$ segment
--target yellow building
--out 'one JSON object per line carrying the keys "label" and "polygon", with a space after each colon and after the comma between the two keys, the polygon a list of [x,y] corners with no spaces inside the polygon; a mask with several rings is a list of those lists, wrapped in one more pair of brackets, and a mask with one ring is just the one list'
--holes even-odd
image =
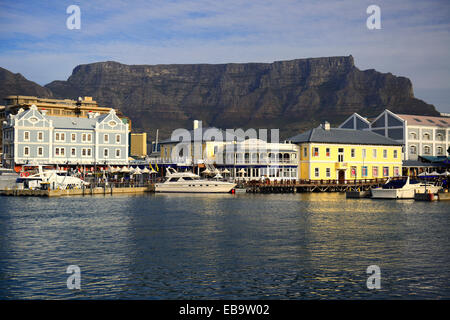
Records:
{"label": "yellow building", "polygon": [[402,144],[396,141],[369,131],[344,129],[338,128],[330,128],[330,124],[326,123],[325,124],[293,137],[289,140],[294,143],[300,146],[300,160],[299,165],[300,179],[321,180],[337,180],[341,181],[356,179],[370,179],[400,176],[402,171],[402,161],[401,156],[402,148]]}
{"label": "yellow building", "polygon": [[147,133],[131,133],[130,144],[130,154],[131,156],[144,157],[147,155]]}

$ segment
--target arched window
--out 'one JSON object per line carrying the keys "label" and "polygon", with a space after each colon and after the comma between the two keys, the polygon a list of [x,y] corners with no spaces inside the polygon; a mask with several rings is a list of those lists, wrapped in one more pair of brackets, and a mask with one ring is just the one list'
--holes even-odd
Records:
{"label": "arched window", "polygon": [[417,153],[417,149],[416,146],[412,145],[411,147],[410,145],[410,153],[412,154],[416,154]]}
{"label": "arched window", "polygon": [[410,139],[413,140],[417,140],[417,134],[415,132],[411,132],[410,135]]}
{"label": "arched window", "polygon": [[424,154],[426,155],[430,155],[431,153],[431,148],[428,146],[424,146]]}
{"label": "arched window", "polygon": [[444,141],[444,139],[443,134],[439,133],[436,135],[436,140],[440,141]]}
{"label": "arched window", "polygon": [[437,155],[443,155],[443,147],[437,147]]}
{"label": "arched window", "polygon": [[423,135],[423,139],[426,140],[430,140],[430,134],[428,133],[424,133]]}

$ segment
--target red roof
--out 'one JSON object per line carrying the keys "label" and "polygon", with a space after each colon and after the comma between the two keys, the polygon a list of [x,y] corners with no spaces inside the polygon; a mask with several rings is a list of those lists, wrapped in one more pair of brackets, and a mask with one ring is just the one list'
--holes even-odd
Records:
{"label": "red roof", "polygon": [[399,117],[407,121],[408,125],[423,126],[435,126],[439,127],[446,128],[450,127],[450,117],[439,117],[431,116],[415,115],[395,114]]}

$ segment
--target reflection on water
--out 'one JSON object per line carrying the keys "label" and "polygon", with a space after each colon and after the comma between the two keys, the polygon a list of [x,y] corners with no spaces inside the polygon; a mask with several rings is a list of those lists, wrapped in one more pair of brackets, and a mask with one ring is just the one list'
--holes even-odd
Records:
{"label": "reflection on water", "polygon": [[[59,198],[0,198],[0,298],[18,298],[173,299],[251,299],[262,298],[285,299],[336,298],[450,298],[449,246],[450,242],[450,208],[445,202],[375,201],[368,199],[346,199],[343,194],[332,193],[258,195],[254,194],[220,194],[202,195],[180,194],[154,194],[135,196],[106,196]],[[379,265],[382,273],[382,290],[371,291],[366,288],[366,268],[373,264]],[[81,267],[81,291],[71,291],[66,288],[66,268],[73,263]]]}

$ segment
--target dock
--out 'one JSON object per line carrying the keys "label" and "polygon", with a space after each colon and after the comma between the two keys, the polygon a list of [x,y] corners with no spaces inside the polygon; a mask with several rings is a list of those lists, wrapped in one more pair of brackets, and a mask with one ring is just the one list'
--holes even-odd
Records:
{"label": "dock", "polygon": [[246,182],[244,185],[248,193],[286,193],[309,192],[347,192],[351,191],[355,192],[370,192],[370,189],[382,186],[387,180],[387,178],[379,178],[381,179],[339,180],[292,180],[267,182],[253,181]]}
{"label": "dock", "polygon": [[130,187],[108,188],[101,187],[93,188],[74,189],[56,190],[43,190],[35,189],[37,190],[25,189],[12,189],[0,190],[0,196],[22,196],[45,197],[77,196],[102,195],[134,194],[139,194],[147,192],[154,192],[154,185],[150,185],[143,187]]}

